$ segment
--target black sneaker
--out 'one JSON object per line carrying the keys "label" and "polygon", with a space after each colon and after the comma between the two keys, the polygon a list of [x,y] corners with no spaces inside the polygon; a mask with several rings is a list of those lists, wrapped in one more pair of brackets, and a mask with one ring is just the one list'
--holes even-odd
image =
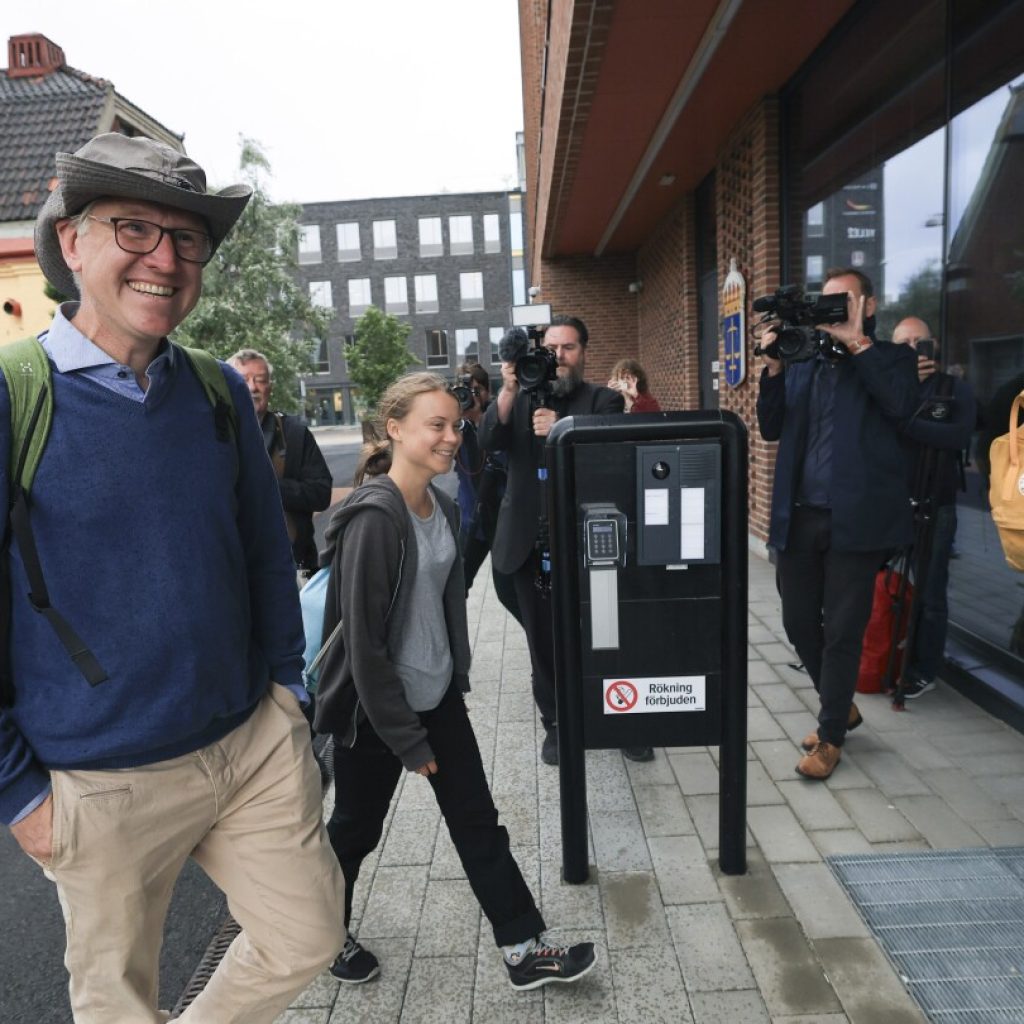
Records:
{"label": "black sneaker", "polygon": [[544,739],[541,750],[541,759],[544,764],[555,766],[559,765],[558,742],[557,729],[553,727],[546,730]]}
{"label": "black sneaker", "polygon": [[512,987],[519,990],[529,990],[553,983],[572,983],[583,977],[594,967],[596,960],[593,943],[586,942],[570,946],[558,947],[540,944],[526,954],[515,964],[505,961]]}
{"label": "black sneaker", "polygon": [[376,956],[362,946],[352,935],[348,935],[343,949],[330,968],[331,975],[340,981],[350,984],[359,984],[364,983],[376,977],[380,970],[379,962]]}
{"label": "black sneaker", "polygon": [[926,693],[935,689],[936,685],[934,681],[912,680],[907,681],[904,685],[903,694],[905,699],[914,699]]}

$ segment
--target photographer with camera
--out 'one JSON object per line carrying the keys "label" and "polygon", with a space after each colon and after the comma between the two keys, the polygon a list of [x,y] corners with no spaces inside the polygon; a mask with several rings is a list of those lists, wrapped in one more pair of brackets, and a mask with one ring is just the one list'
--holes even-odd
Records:
{"label": "photographer with camera", "polygon": [[[870,614],[876,572],[892,550],[911,542],[912,520],[908,480],[910,453],[900,429],[918,405],[914,354],[905,347],[878,341],[874,335],[875,300],[870,279],[853,268],[829,270],[821,297],[847,295],[843,322],[820,323],[812,346],[790,346],[781,351],[774,345],[802,321],[782,306],[786,316],[765,329],[761,351],[765,359],[757,403],[758,424],[764,440],[779,441],[775,469],[769,543],[776,551],[784,628],[820,696],[819,727],[802,742],[807,752],[795,769],[808,779],[827,779],[838,763],[846,732],[862,722],[853,700],[864,632]],[[754,306],[772,317],[772,297],[756,300]],[[798,312],[820,308],[819,304],[797,303]]]}
{"label": "photographer with camera", "polygon": [[[461,517],[459,538],[467,595],[480,567],[491,549],[497,524],[499,506],[505,490],[507,475],[505,454],[484,452],[479,445],[478,432],[484,411],[491,404],[489,375],[479,363],[461,365],[452,392],[460,403],[464,419],[462,443],[455,459],[455,469],[458,479],[458,501]],[[496,595],[503,606],[522,626],[522,622],[511,576],[497,571],[492,564],[492,577]]]}
{"label": "photographer with camera", "polygon": [[907,436],[919,445],[914,498],[920,514],[928,517],[928,531],[919,531],[920,550],[915,553],[915,594],[914,627],[908,634],[910,654],[903,667],[902,697],[912,700],[931,690],[943,656],[948,622],[947,590],[949,561],[957,526],[956,493],[962,484],[962,461],[956,456],[969,446],[976,420],[976,401],[967,381],[939,371],[937,347],[927,323],[918,317],[907,317],[895,325],[893,343],[908,346],[916,353],[919,385],[917,410],[904,429]]}
{"label": "photographer with camera", "polygon": [[[512,574],[529,647],[533,676],[533,693],[545,731],[541,757],[545,764],[558,764],[552,608],[537,544],[545,532],[545,498],[537,472],[542,463],[545,440],[557,420],[565,416],[624,412],[623,396],[607,388],[583,381],[588,333],[583,321],[573,316],[555,315],[543,335],[542,345],[528,352],[528,334],[519,327],[509,331],[499,347],[503,387],[485,414],[478,439],[486,451],[505,451],[508,456],[508,482],[492,547],[492,560],[498,571]],[[625,752],[628,756],[649,761],[653,754],[648,747]],[[530,329],[539,338],[539,326]]]}

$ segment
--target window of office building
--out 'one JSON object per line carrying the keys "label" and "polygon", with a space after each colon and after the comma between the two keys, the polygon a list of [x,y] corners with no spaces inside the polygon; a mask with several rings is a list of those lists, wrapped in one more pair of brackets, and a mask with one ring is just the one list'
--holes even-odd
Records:
{"label": "window of office building", "polygon": [[315,225],[299,226],[298,245],[298,260],[300,264],[311,264],[321,262],[321,254],[320,231],[319,226]]}
{"label": "window of office building", "polygon": [[330,362],[327,338],[323,338],[319,341],[313,361],[313,372],[319,374],[326,374],[330,372]]}
{"label": "window of office building", "polygon": [[500,342],[506,330],[502,327],[490,327],[489,331],[490,353],[491,363],[495,365],[500,364],[499,347]]}
{"label": "window of office building", "polygon": [[439,309],[437,283],[437,276],[432,275],[416,275],[414,279],[415,299],[415,313],[426,313],[437,312]]}
{"label": "window of office building", "polygon": [[513,301],[513,305],[525,305],[527,300],[526,295],[525,270],[521,268],[512,270],[512,279]]}
{"label": "window of office building", "polygon": [[407,291],[407,279],[403,276],[398,277],[388,277],[384,278],[385,290],[385,311],[392,314],[407,314],[409,310]]}
{"label": "window of office building", "polygon": [[343,262],[357,261],[361,259],[361,248],[359,222],[344,222],[336,224],[336,230],[338,261]]}
{"label": "window of office building", "polygon": [[372,303],[371,283],[369,278],[356,278],[348,280],[349,314],[352,318],[362,315]]}
{"label": "window of office building", "polygon": [[375,220],[373,224],[374,258],[379,260],[386,259],[393,259],[397,257],[397,245],[396,224],[395,220]]}
{"label": "window of office building", "polygon": [[459,274],[460,284],[460,309],[465,310],[484,310],[483,281],[482,272],[467,272]]}
{"label": "window of office building", "polygon": [[513,256],[522,256],[524,251],[522,205],[521,195],[514,195],[509,197],[509,215],[510,249]]}
{"label": "window of office building", "polygon": [[500,230],[500,218],[498,214],[493,214],[489,213],[484,215],[483,219],[484,235],[484,251],[487,253],[497,253],[501,251]]}
{"label": "window of office building", "polygon": [[448,344],[448,331],[441,329],[426,329],[426,351],[427,367],[432,368],[448,367],[450,363]]}
{"label": "window of office building", "polygon": [[309,283],[309,290],[310,300],[313,305],[322,308],[333,308],[331,281],[313,281]]}
{"label": "window of office building", "polygon": [[478,333],[477,328],[456,329],[456,362],[460,364],[468,362],[479,362]]}
{"label": "window of office building", "polygon": [[805,283],[808,290],[820,290],[823,284],[825,267],[824,266],[824,255],[808,255],[806,258],[806,276]]}
{"label": "window of office building", "polygon": [[[827,53],[810,61],[783,95],[784,130],[789,141],[785,158],[784,260],[792,280],[820,254],[825,266],[853,266],[870,275],[878,301],[878,335],[888,337],[902,317],[923,318],[937,341],[941,366],[966,380],[995,431],[1005,432],[1009,396],[1024,387],[1024,320],[1024,210],[1017,196],[1024,176],[1024,46],[1024,2],[978,4],[965,0],[875,0],[857,5]],[[1017,576],[1006,565],[986,501],[987,434],[976,434],[965,470],[966,489],[956,495],[956,554],[949,564],[949,636],[985,664],[1005,666],[1024,679],[1024,617],[1020,604],[1000,597],[1017,591]],[[866,52],[871,52],[871,75],[862,74]],[[855,79],[855,87],[838,89],[834,83]]]}
{"label": "window of office building", "polygon": [[442,219],[438,217],[421,217],[418,222],[419,228],[419,253],[421,257],[443,256],[444,252],[442,233]]}
{"label": "window of office building", "polygon": [[472,254],[474,250],[473,245],[473,232],[472,217],[468,215],[449,216],[449,250],[451,255]]}

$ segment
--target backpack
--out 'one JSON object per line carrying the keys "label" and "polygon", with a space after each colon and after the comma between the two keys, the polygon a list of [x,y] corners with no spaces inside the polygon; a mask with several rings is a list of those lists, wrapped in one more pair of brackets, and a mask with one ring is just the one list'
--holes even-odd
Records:
{"label": "backpack", "polygon": [[[40,342],[33,337],[0,347],[0,371],[5,379],[10,401],[11,435],[8,512],[0,550],[0,707],[13,705],[14,687],[10,663],[11,591],[9,548],[11,537],[16,537],[30,587],[29,600],[34,609],[48,620],[68,654],[86,680],[94,687],[107,679],[107,673],[67,620],[51,604],[30,524],[31,488],[47,442],[53,419],[53,388],[49,361]],[[195,372],[214,411],[215,432],[220,441],[239,440],[239,417],[219,363],[210,353],[173,344],[174,351],[182,355]]]}
{"label": "backpack", "polygon": [[316,692],[320,666],[341,632],[343,622],[340,618],[327,640],[323,641],[323,633],[326,599],[330,582],[330,566],[325,566],[317,571],[301,589],[299,596],[305,640],[303,680],[307,692],[313,696]]}
{"label": "backpack", "polygon": [[989,499],[993,521],[997,528],[1007,562],[1015,570],[1024,571],[1024,469],[1021,457],[1021,446],[1024,441],[1024,426],[1018,426],[1018,414],[1024,395],[1024,390],[1013,400],[1009,416],[1008,432],[994,440],[989,448],[990,476]]}

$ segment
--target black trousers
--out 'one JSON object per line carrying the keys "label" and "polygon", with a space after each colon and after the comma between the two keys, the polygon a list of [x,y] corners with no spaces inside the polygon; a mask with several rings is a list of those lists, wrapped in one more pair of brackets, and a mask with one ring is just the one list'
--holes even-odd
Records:
{"label": "black trousers", "polygon": [[557,721],[555,689],[552,609],[550,595],[540,592],[535,585],[536,577],[535,560],[532,555],[512,576],[524,630],[526,634],[531,662],[533,695],[545,729],[551,729]]}
{"label": "black trousers", "polygon": [[[490,551],[490,541],[462,533],[460,537],[460,545],[462,553],[467,595],[481,565]],[[500,573],[492,567],[492,579],[496,595],[503,606],[522,626],[523,624],[512,577],[507,574]]]}
{"label": "black trousers", "polygon": [[[472,889],[493,930],[498,946],[520,943],[541,933],[546,926],[510,850],[508,831],[498,823],[498,815],[485,776],[480,753],[461,694],[453,684],[436,709],[419,713],[438,766],[438,772],[428,778]],[[381,836],[388,808],[402,770],[402,764],[365,721],[359,728],[354,746],[346,747],[335,736],[334,757],[335,807],[326,829],[345,878],[345,925],[350,923],[353,892],[363,859],[376,848]]]}
{"label": "black trousers", "polygon": [[844,741],[849,712],[855,693],[864,632],[871,612],[875,575],[887,556],[885,551],[838,552],[831,549],[831,514],[830,510],[795,506],[785,549],[777,553],[777,566],[785,631],[806,669],[820,697],[818,738],[840,747]]}

